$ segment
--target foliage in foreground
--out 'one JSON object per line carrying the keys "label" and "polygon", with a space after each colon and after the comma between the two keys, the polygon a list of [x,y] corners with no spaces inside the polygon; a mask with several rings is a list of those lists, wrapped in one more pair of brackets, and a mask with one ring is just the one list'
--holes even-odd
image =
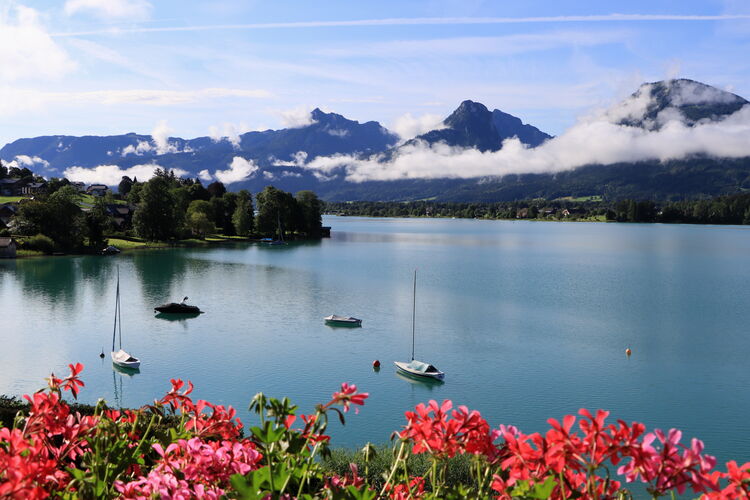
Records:
{"label": "foliage in foreground", "polygon": [[[369,395],[346,383],[312,413],[304,416],[288,399],[278,400],[256,394],[249,408],[259,415],[259,424],[251,428],[247,438],[233,408],[190,399],[193,384],[171,379],[172,390],[154,404],[136,411],[108,409],[101,401],[91,416],[72,411],[61,395],[68,390],[75,398],[83,384],[79,377],[83,365],[75,364],[66,378],[49,377],[47,388],[25,397],[30,406],[28,415],[18,414],[12,427],[0,428],[0,498],[155,498],[330,499],[543,498],[625,499],[631,496],[610,474],[610,465],[628,482],[643,481],[654,498],[690,489],[708,499],[747,498],[750,493],[750,464],[727,463],[727,472],[714,471],[715,459],[703,453],[703,444],[694,438],[689,446],[682,445],[680,430],[646,432],[642,423],[605,423],[609,413],[600,410],[594,415],[582,408],[576,430],[576,416],[568,415],[560,422],[552,418],[547,433],[526,435],[510,425],[492,429],[479,413],[463,406],[453,409],[452,402],[421,404],[406,414],[406,426],[394,435],[397,440],[381,476],[371,473],[386,450],[366,446],[359,457],[359,465],[352,463],[344,473],[329,472],[336,459],[329,449],[330,437],[325,433],[330,415],[343,419],[351,405],[362,405]],[[456,479],[457,467],[463,477]]]}

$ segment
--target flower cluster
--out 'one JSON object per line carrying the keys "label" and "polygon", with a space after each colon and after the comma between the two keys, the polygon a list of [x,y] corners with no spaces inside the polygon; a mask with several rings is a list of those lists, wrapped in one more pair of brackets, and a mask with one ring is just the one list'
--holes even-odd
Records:
{"label": "flower cluster", "polygon": [[[360,498],[425,499],[452,498],[501,498],[600,499],[629,498],[623,484],[642,481],[653,498],[690,490],[706,500],[750,499],[750,463],[728,462],[726,471],[714,470],[717,460],[704,453],[702,441],[694,439],[683,445],[680,430],[647,432],[643,423],[607,422],[609,412],[580,409],[579,415],[547,420],[551,427],[544,433],[525,434],[511,425],[492,429],[480,413],[459,405],[455,410],[451,401],[422,403],[406,414],[406,425],[395,435],[398,439],[389,471],[375,476],[369,468],[374,447],[365,447],[364,475],[355,463],[337,474],[325,468],[319,457],[329,452],[328,415],[335,412],[343,423],[348,408],[362,406],[369,395],[346,383],[312,414],[298,414],[296,405],[257,394],[249,408],[259,414],[260,425],[251,427],[247,438],[234,409],[191,398],[192,383],[172,379],[170,392],[151,406],[136,410],[115,410],[98,403],[92,416],[73,412],[61,396],[68,391],[76,398],[83,383],[79,377],[83,365],[75,364],[66,378],[49,377],[46,389],[25,397],[30,406],[25,416],[19,416],[12,428],[0,428],[0,499],[75,498]],[[447,468],[459,454],[470,464],[471,479],[458,485],[448,482]],[[424,475],[414,474],[409,457],[424,454],[430,464]],[[385,480],[376,486],[367,479],[376,476]],[[610,478],[610,467],[622,478]]]}

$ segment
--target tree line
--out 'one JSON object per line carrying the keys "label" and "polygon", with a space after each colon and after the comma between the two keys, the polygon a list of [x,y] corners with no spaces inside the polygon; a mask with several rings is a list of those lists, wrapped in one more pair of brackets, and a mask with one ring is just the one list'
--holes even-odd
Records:
{"label": "tree line", "polygon": [[324,210],[327,214],[376,217],[432,217],[498,219],[567,220],[596,220],[621,222],[712,224],[750,224],[750,192],[703,199],[661,202],[628,199],[620,200],[603,200],[598,197],[578,200],[563,199],[553,200],[540,199],[485,203],[481,202],[473,203],[421,201],[399,202],[326,202]]}
{"label": "tree line", "polygon": [[[13,234],[30,237],[31,247],[45,251],[81,252],[101,250],[106,244],[106,236],[137,237],[150,241],[172,241],[196,237],[203,238],[209,234],[246,237],[278,237],[280,233],[288,238],[317,238],[321,236],[321,221],[322,203],[312,191],[301,191],[293,195],[270,186],[257,194],[255,203],[249,191],[228,192],[222,183],[216,181],[205,188],[199,180],[177,178],[173,173],[158,168],[153,177],[145,182],[123,177],[116,194],[110,193],[103,197],[95,198],[89,204],[81,203],[81,193],[66,180],[51,179],[46,193],[20,203],[10,229]],[[127,213],[134,207],[132,215],[116,226],[112,207],[124,207]]]}

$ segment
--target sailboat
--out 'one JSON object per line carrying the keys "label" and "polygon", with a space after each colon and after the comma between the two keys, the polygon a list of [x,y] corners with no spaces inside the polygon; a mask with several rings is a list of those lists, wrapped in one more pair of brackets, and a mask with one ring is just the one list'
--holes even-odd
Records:
{"label": "sailboat", "polygon": [[440,380],[444,379],[445,374],[439,370],[434,365],[421,361],[415,360],[414,356],[415,336],[415,322],[416,300],[416,269],[414,273],[413,298],[412,333],[412,354],[410,362],[402,362],[398,361],[394,362],[398,370],[408,375],[432,379]]}
{"label": "sailboat", "polygon": [[[117,269],[116,309],[115,311],[112,347],[111,356],[113,364],[120,367],[135,369],[140,367],[140,360],[122,349],[121,317],[120,292],[119,267]],[[115,343],[117,331],[119,331],[119,350],[115,351]]]}

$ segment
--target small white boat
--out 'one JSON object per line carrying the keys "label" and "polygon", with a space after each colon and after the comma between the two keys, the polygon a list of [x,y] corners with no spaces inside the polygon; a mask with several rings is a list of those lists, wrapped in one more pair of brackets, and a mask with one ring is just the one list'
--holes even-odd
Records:
{"label": "small white boat", "polygon": [[326,324],[338,326],[361,326],[362,320],[357,318],[346,316],[331,315],[324,318]]}
{"label": "small white boat", "polygon": [[412,354],[410,362],[395,361],[394,363],[401,372],[411,376],[440,380],[444,379],[445,374],[436,368],[434,365],[420,361],[414,359],[415,337],[416,294],[416,269],[414,273],[413,296],[412,333]]}
{"label": "small white boat", "polygon": [[[119,268],[118,266],[117,275],[116,304],[114,322],[113,335],[111,356],[113,364],[125,368],[135,369],[140,367],[140,360],[122,349],[121,315],[120,296],[119,273]],[[115,346],[116,334],[119,330],[119,334],[119,350],[115,351]],[[119,329],[118,331],[118,322],[119,324]]]}
{"label": "small white boat", "polygon": [[111,355],[113,363],[121,367],[134,369],[139,368],[140,364],[140,360],[132,356],[124,350],[120,349],[121,350],[111,352]]}
{"label": "small white boat", "polygon": [[394,363],[398,369],[407,374],[422,377],[427,377],[443,381],[445,374],[432,365],[417,360],[413,360],[409,362],[402,362],[396,361]]}

